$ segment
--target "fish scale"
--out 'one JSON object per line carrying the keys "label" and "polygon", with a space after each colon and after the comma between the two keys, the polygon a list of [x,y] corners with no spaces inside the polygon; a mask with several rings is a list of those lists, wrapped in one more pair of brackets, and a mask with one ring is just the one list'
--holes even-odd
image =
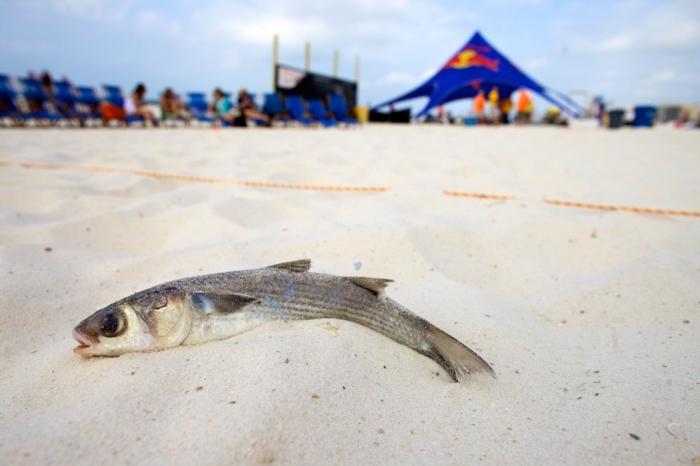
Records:
{"label": "fish scale", "polygon": [[[364,297],[358,297],[354,299],[352,295],[345,293],[342,300],[335,300],[320,298],[314,293],[296,293],[293,300],[286,300],[279,298],[288,312],[286,315],[301,319],[306,319],[311,317],[326,318],[339,318],[356,322],[365,325],[369,324],[381,328],[383,333],[392,335],[393,339],[403,338],[417,330],[415,326],[403,325],[403,320],[399,320],[392,314],[388,312],[383,312],[382,303],[372,296]],[[359,288],[358,293],[370,293]],[[387,301],[395,306],[399,304],[392,301]],[[250,294],[255,295],[255,290]]]}
{"label": "fish scale", "polygon": [[[424,329],[423,320],[412,314],[407,312],[397,303],[391,300],[381,301],[372,292],[353,285],[342,278],[325,274],[305,273],[303,277],[298,277],[299,274],[281,269],[266,268],[250,272],[232,272],[207,276],[194,282],[199,285],[207,284],[220,291],[225,292],[236,290],[248,294],[277,301],[286,312],[282,316],[274,307],[268,310],[276,318],[284,317],[296,320],[319,318],[337,318],[351,321],[378,330],[383,334],[403,344],[416,341],[416,333]],[[294,288],[293,299],[285,299],[286,291],[291,284]],[[412,349],[418,349],[415,345],[411,344]]]}

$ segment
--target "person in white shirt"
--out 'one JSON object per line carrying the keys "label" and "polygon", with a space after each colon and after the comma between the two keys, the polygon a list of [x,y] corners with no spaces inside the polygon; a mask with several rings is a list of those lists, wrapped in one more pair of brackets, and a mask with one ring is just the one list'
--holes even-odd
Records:
{"label": "person in white shirt", "polygon": [[142,117],[144,121],[149,122],[155,126],[158,126],[158,120],[151,110],[148,109],[145,105],[144,99],[147,89],[143,83],[138,83],[131,94],[126,100],[124,104],[124,109],[128,117],[129,116],[137,116]]}

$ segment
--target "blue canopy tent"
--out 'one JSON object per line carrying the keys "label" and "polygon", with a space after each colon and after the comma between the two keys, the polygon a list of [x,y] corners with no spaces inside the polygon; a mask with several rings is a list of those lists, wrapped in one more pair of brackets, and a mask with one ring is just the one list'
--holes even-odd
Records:
{"label": "blue canopy tent", "polygon": [[413,90],[374,107],[378,109],[399,102],[420,97],[429,97],[428,103],[416,117],[424,117],[432,108],[460,99],[475,97],[479,91],[489,92],[493,86],[497,87],[501,96],[508,96],[521,87],[531,90],[562,110],[578,118],[582,110],[578,104],[564,95],[540,85],[520,70],[502,54],[488,43],[481,34],[477,31],[462,48],[457,51],[431,78]]}

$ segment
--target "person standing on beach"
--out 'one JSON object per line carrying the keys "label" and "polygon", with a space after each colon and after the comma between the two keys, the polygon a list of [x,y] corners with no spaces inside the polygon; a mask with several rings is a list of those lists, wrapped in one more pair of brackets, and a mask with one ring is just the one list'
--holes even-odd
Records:
{"label": "person standing on beach", "polygon": [[500,124],[510,124],[509,115],[512,109],[512,101],[510,95],[506,95],[499,103],[500,119]]}
{"label": "person standing on beach", "polygon": [[482,120],[484,116],[485,105],[486,101],[484,93],[482,90],[479,90],[474,100],[474,113],[476,117],[480,120]]}
{"label": "person standing on beach", "polygon": [[524,88],[520,88],[516,107],[517,111],[516,122],[523,124],[529,123],[532,115],[533,106],[531,98],[528,93]]}
{"label": "person standing on beach", "polygon": [[493,86],[488,94],[488,98],[490,107],[491,119],[493,123],[497,123],[499,119],[499,101],[500,101],[498,88],[495,86]]}

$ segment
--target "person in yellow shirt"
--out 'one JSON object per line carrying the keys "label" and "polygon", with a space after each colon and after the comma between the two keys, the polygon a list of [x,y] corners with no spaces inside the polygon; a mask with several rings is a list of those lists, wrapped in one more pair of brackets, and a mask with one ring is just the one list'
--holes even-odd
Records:
{"label": "person in yellow shirt", "polygon": [[523,124],[529,123],[532,115],[533,109],[533,104],[528,92],[524,88],[520,88],[519,93],[517,104],[517,111],[516,122]]}
{"label": "person in yellow shirt", "polygon": [[506,96],[499,102],[500,118],[500,123],[505,124],[510,124],[509,115],[512,109],[512,101],[510,96]]}
{"label": "person in yellow shirt", "polygon": [[500,101],[498,88],[495,86],[493,86],[488,94],[488,98],[490,106],[491,117],[493,122],[497,123],[499,119],[499,101]]}

